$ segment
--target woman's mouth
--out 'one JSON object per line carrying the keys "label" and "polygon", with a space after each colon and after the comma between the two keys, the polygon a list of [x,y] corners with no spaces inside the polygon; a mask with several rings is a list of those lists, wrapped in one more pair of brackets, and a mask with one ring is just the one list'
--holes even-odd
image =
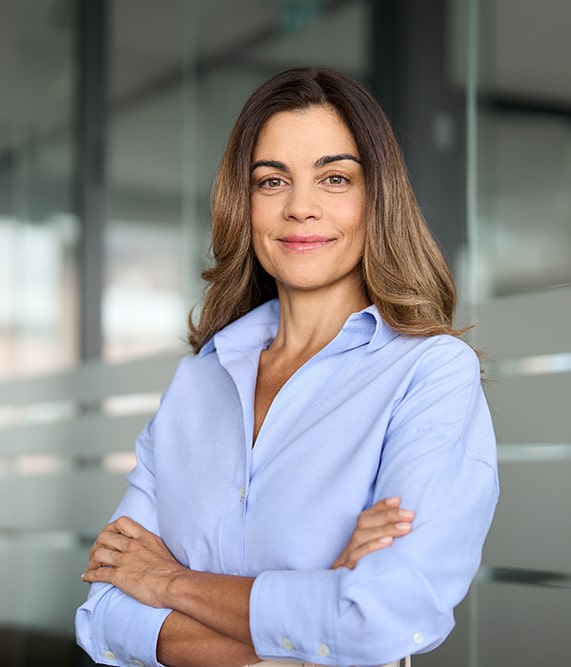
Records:
{"label": "woman's mouth", "polygon": [[288,236],[278,239],[283,248],[291,252],[300,253],[311,252],[320,249],[333,242],[334,242],[334,239],[318,235],[288,235]]}

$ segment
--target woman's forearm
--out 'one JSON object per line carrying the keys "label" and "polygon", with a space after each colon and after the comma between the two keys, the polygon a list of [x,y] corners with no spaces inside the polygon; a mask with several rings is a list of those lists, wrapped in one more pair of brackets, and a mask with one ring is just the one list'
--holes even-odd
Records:
{"label": "woman's forearm", "polygon": [[174,610],[165,620],[161,629],[157,644],[157,658],[161,663],[170,667],[240,667],[247,664],[252,664],[259,661],[252,647],[248,645],[220,634],[197,621]]}
{"label": "woman's forearm", "polygon": [[165,592],[164,605],[192,618],[220,634],[252,647],[252,641],[249,622],[249,599],[254,580],[253,578],[185,570],[171,579]]}

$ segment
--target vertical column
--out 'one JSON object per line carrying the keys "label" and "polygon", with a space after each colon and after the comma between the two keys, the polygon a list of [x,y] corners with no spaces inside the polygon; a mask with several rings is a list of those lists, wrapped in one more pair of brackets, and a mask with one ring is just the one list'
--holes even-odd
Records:
{"label": "vertical column", "polygon": [[104,273],[103,239],[107,212],[106,153],[106,68],[107,0],[76,0],[77,40],[76,156],[75,193],[76,211],[81,229],[79,266],[80,280],[79,294],[80,314],[80,356],[82,360],[101,357],[102,348],[101,307],[102,300]]}
{"label": "vertical column", "polygon": [[384,110],[397,136],[401,140],[402,131],[404,127],[405,107],[406,69],[405,65],[406,51],[406,25],[404,9],[405,1],[401,0],[371,0],[372,29],[371,50],[371,88]]}
{"label": "vertical column", "polygon": [[[103,344],[102,329],[102,298],[104,283],[104,234],[107,210],[106,130],[107,124],[107,0],[74,0],[76,24],[76,81],[75,126],[76,165],[74,186],[75,208],[80,230],[79,255],[79,319],[80,361],[101,358]],[[76,646],[72,659],[74,667],[87,667],[95,664],[86,653]]]}
{"label": "vertical column", "polygon": [[372,0],[372,87],[389,118],[401,143],[415,192],[429,225],[443,247],[452,266],[465,240],[465,103],[464,90],[455,88],[449,74],[448,27],[450,4],[445,0],[422,2],[415,0]]}

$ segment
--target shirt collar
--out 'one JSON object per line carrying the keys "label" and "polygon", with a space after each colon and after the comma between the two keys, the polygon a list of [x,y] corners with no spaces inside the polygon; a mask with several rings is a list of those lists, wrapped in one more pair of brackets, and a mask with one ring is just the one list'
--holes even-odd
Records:
{"label": "shirt collar", "polygon": [[368,349],[372,352],[382,347],[399,334],[385,323],[375,305],[372,305],[360,311],[349,316],[342,329],[343,332],[349,334],[353,337],[357,335],[363,338],[363,343],[368,345]]}
{"label": "shirt collar", "polygon": [[[257,307],[242,317],[226,326],[205,343],[198,355],[203,356],[217,349],[231,348],[236,349],[262,349],[269,346],[278,331],[280,310],[278,299],[273,299]],[[368,345],[370,352],[379,349],[399,334],[387,325],[383,320],[376,306],[372,305],[362,310],[349,316],[336,340],[341,348],[348,349],[357,345]]]}
{"label": "shirt collar", "polygon": [[231,323],[218,332],[204,344],[198,355],[203,356],[217,349],[227,348],[240,349],[261,349],[269,346],[277,333],[279,322],[279,303],[277,299],[273,299],[257,307],[240,318]]}

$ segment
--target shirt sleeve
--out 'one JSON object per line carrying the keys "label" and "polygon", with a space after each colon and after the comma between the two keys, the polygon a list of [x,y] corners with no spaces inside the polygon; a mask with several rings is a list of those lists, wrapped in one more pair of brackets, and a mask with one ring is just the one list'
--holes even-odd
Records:
{"label": "shirt sleeve", "polygon": [[[160,629],[166,617],[173,610],[152,608],[137,601],[110,584],[91,584],[87,601],[78,610],[76,616],[76,634],[78,643],[96,663],[138,667],[151,665],[161,667],[156,658],[156,645]],[[154,533],[159,534],[155,503],[154,476],[152,461],[152,445],[154,420],[152,420],[138,438],[136,444],[137,466],[129,476],[129,488],[111,520],[123,515],[128,515]]]}
{"label": "shirt sleeve", "polygon": [[352,571],[345,568],[325,571],[266,571],[256,578],[251,594],[250,607],[251,632],[258,655],[271,659],[286,659],[334,665],[376,665],[388,663],[410,654],[432,650],[444,640],[454,626],[453,609],[464,597],[479,566],[483,544],[490,525],[498,496],[498,485],[494,434],[489,413],[481,388],[479,363],[472,351],[459,341],[446,339],[429,349],[415,370],[403,399],[396,400],[383,447],[374,500],[399,494],[403,506],[416,511],[412,532],[389,547],[363,557]]}

